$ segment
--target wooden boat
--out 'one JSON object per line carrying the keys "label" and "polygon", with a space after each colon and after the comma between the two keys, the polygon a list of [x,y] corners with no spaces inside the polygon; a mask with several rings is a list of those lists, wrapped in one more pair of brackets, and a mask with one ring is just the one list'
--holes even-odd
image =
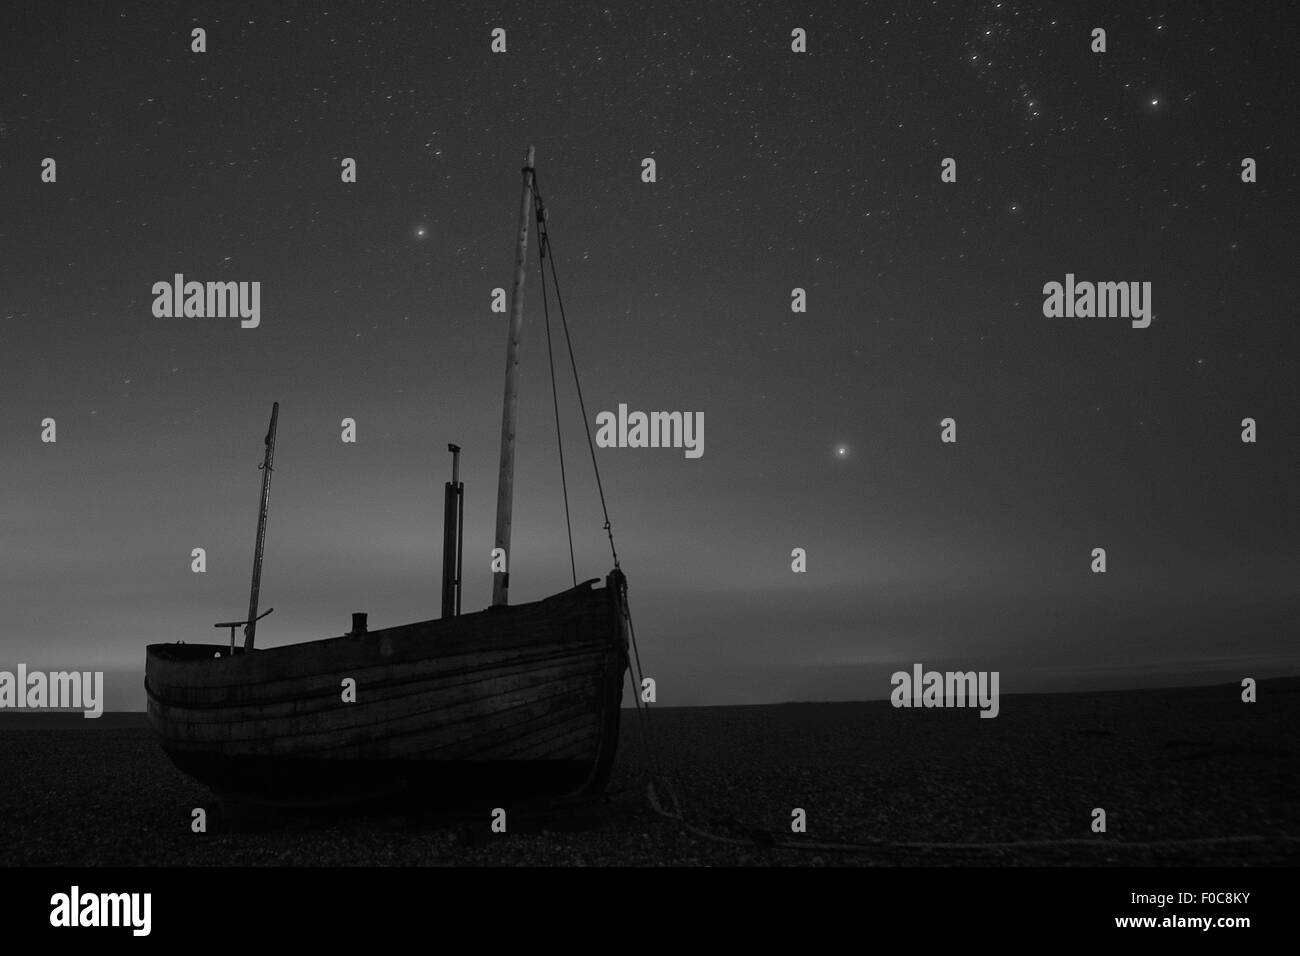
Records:
{"label": "wooden boat", "polygon": [[[147,648],[148,715],[173,763],[224,796],[251,802],[314,803],[381,795],[403,787],[428,788],[433,799],[451,804],[464,799],[575,795],[600,791],[608,778],[617,746],[626,640],[619,571],[597,588],[594,580],[539,602],[247,653],[205,644],[161,644]],[[344,678],[356,680],[355,703],[342,703]]]}
{"label": "wooden boat", "polygon": [[[267,649],[254,649],[264,539],[279,403],[267,434],[249,613],[246,620],[217,624],[230,629],[231,645],[182,643],[149,645],[145,659],[149,719],[173,763],[232,802],[293,805],[330,804],[408,791],[430,804],[452,806],[491,799],[492,806],[532,798],[575,797],[600,792],[608,780],[617,748],[623,676],[628,664],[626,581],[617,563],[600,587],[596,578],[535,603],[508,605],[509,574],[494,573],[493,606],[476,614],[459,614],[463,494],[455,445],[444,528],[443,618],[369,632],[363,615],[354,615],[353,631],[338,637]],[[496,542],[503,556],[509,552],[513,473],[514,422],[525,254],[530,214],[537,212],[540,244],[546,245],[544,214],[533,190],[532,148],[525,166],[507,365]],[[235,646],[235,628],[244,626],[244,645]]]}

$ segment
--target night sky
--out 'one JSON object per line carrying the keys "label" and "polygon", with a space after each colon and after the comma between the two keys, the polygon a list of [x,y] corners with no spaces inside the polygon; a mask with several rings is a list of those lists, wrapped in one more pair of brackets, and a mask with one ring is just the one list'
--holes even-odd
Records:
{"label": "night sky", "polygon": [[[437,617],[446,443],[464,446],[466,611],[488,604],[506,319],[490,311],[492,288],[511,286],[522,154],[532,143],[588,408],[703,411],[705,450],[602,448],[598,454],[646,668],[664,705],[887,697],[892,670],[952,666],[1001,671],[1001,693],[1231,681],[1300,671],[1298,459],[1295,25],[1286,4],[1004,3],[336,4],[5,4],[0,110],[0,667],[108,669],[108,709],[142,709],[145,644],[225,640],[211,625],[246,614],[263,441],[272,401],[282,403],[261,601],[260,647],[342,634],[361,610],[374,628]],[[511,574],[514,603],[570,586],[534,243],[530,245]],[[1155,319],[1143,330],[1120,318],[1045,318],[1042,287],[1070,273],[1085,281],[1151,281]],[[605,575],[610,563],[571,382],[561,379],[579,579]],[[260,281],[261,326],[226,318],[155,318],[151,286],[176,274],[200,281]],[[808,30],[808,54],[790,52],[793,28]],[[956,419],[958,443],[940,442],[940,419]],[[508,53],[489,51],[492,28],[506,28]],[[207,29],[207,53],[189,52],[193,27]],[[1090,572],[1092,548],[1106,548],[1108,573]],[[1258,443],[1240,441],[1242,418],[1257,419]],[[792,548],[807,549],[807,574],[791,573]],[[342,158],[357,159],[357,183],[340,182]],[[942,158],[957,159],[957,183],[940,182]],[[357,443],[340,442],[342,418],[357,419]],[[1092,28],[1106,28],[1108,52],[1090,52]],[[190,572],[193,547],[207,549],[207,573]],[[1242,158],[1257,160],[1258,182],[1241,182]],[[657,160],[657,183],[641,182],[642,158]],[[57,160],[57,183],[40,182],[45,156]],[[793,288],[807,289],[807,313],[791,312]],[[57,443],[41,442],[43,418],[57,419]]]}

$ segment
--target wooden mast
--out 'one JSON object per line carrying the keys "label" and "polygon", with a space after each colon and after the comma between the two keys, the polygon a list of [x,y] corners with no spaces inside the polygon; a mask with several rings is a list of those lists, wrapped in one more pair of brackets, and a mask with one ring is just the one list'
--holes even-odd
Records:
{"label": "wooden mast", "polygon": [[254,645],[263,556],[266,524],[269,504],[269,489],[272,471],[278,414],[278,402],[274,402],[269,429],[265,439],[266,451],[262,466],[263,476],[251,588],[249,609],[245,631],[244,649],[249,652]]}
{"label": "wooden mast", "polygon": [[515,273],[511,301],[503,412],[500,465],[496,519],[495,546],[505,557],[507,571],[494,573],[492,606],[508,605],[509,570],[514,468],[514,447],[519,370],[519,351],[523,314],[523,292],[526,270],[526,256],[529,220],[532,213],[532,179],[535,154],[534,147],[529,146],[522,171],[522,187]]}

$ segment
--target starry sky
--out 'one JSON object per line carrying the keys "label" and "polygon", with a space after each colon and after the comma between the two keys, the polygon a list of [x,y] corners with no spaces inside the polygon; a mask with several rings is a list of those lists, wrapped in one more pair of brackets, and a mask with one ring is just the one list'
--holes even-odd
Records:
{"label": "starry sky", "polygon": [[[438,616],[442,493],[452,440],[464,446],[466,611],[488,604],[506,326],[490,295],[511,281],[521,156],[532,143],[589,414],[618,408],[704,412],[706,451],[612,448],[597,451],[646,667],[663,705],[887,697],[890,672],[912,665],[1000,670],[1002,693],[1196,683],[1300,672],[1297,438],[1295,25],[1283,4],[923,2],[888,3],[276,3],[5,4],[0,114],[0,665],[107,670],[109,709],[141,709],[145,644],[224,640],[211,624],[245,615],[265,427],[273,400],[282,404],[261,601],[260,647],[341,634],[360,610],[375,628]],[[570,585],[534,245],[526,291],[511,600],[533,600]],[[1091,281],[1151,281],[1155,319],[1146,330],[1119,319],[1044,318],[1042,286],[1069,273]],[[260,328],[221,318],[154,318],[151,285],[181,272],[187,279],[262,282]],[[571,384],[560,381],[579,580],[611,567]],[[1107,549],[1107,574],[1090,573],[1092,548]],[[1242,157],[1258,161],[1258,183],[1241,182]],[[1258,420],[1258,443],[1239,440],[1245,416]],[[357,183],[340,182],[342,158],[357,159]],[[492,28],[507,30],[507,53],[489,51]],[[207,53],[190,52],[192,28],[207,30]],[[790,52],[793,28],[807,30],[808,53]],[[1107,53],[1090,51],[1092,28],[1107,29]],[[357,420],[357,443],[340,442],[342,418]],[[57,183],[39,181],[45,156],[57,159]],[[191,573],[192,548],[206,548],[207,573]],[[957,159],[957,182],[939,181],[944,157]],[[43,418],[57,420],[57,443],[40,442]],[[945,417],[957,420],[957,443],[939,442]],[[794,547],[807,549],[807,573],[791,573]],[[657,182],[641,182],[642,158],[656,159]],[[793,288],[807,290],[807,312],[791,312]]]}

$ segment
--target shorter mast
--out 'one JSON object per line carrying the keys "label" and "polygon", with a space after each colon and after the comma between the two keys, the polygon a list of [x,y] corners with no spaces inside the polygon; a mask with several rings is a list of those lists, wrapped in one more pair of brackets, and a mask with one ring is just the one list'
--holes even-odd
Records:
{"label": "shorter mast", "polygon": [[273,405],[269,429],[264,441],[266,448],[264,461],[261,467],[263,474],[252,578],[249,609],[245,631],[244,649],[249,652],[254,645],[263,557],[266,525],[269,505],[269,491],[273,462],[279,406],[276,401]]}

